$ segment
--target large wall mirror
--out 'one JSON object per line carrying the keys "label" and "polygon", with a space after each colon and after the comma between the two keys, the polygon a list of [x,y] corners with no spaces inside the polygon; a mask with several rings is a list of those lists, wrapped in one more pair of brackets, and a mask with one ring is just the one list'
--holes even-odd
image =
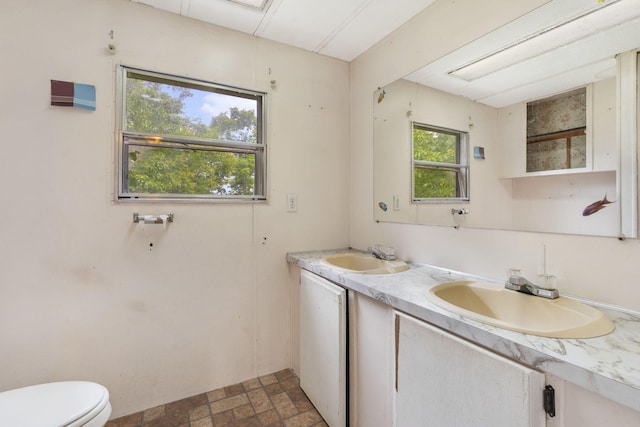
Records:
{"label": "large wall mirror", "polygon": [[[640,2],[636,0],[553,0],[461,48],[374,92],[374,216],[377,221],[620,237],[637,237],[638,56],[636,51],[640,46]],[[454,143],[455,134],[466,142],[466,146]],[[425,150],[430,143],[435,149]]]}

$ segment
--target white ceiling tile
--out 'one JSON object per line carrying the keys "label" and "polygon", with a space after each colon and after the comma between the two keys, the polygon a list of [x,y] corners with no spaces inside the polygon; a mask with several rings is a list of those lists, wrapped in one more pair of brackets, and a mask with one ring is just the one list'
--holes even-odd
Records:
{"label": "white ceiling tile", "polygon": [[255,35],[313,51],[317,51],[327,37],[343,26],[343,23],[356,13],[368,0],[282,0],[277,9],[261,26],[257,31]]}
{"label": "white ceiling tile", "polygon": [[178,14],[181,14],[182,10],[182,5],[183,1],[188,2],[190,0],[132,0],[132,1],[144,4],[158,8],[167,11]]}
{"label": "white ceiling tile", "polygon": [[383,0],[370,0],[367,5],[330,40],[319,51],[320,53],[350,61],[354,59],[374,44],[378,42],[419,13],[435,1],[433,0],[397,0],[393,1]]}

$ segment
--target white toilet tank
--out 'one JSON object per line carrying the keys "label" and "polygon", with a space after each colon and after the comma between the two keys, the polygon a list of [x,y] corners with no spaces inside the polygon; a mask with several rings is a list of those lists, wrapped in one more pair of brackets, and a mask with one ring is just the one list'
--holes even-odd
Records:
{"label": "white toilet tank", "polygon": [[107,421],[111,412],[108,390],[100,384],[82,381],[65,381],[29,386],[0,393],[0,426],[52,427],[56,426],[75,427],[83,426],[90,427],[102,427]]}

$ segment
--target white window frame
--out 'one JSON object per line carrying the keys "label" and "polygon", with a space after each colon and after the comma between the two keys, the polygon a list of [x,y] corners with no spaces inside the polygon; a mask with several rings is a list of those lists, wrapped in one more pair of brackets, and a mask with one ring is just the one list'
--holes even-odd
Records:
{"label": "white window frame", "polygon": [[[412,202],[417,204],[438,203],[470,201],[470,194],[469,141],[468,132],[412,121],[411,124],[411,158],[412,162],[411,175],[411,192]],[[424,130],[437,132],[455,135],[457,139],[456,156],[456,163],[449,163],[425,161],[415,159],[414,130],[417,128]],[[426,169],[457,172],[456,192],[459,196],[450,198],[420,197],[416,197],[415,186],[415,173],[416,169]]]}
{"label": "white window frame", "polygon": [[[266,113],[267,93],[223,85],[196,79],[149,71],[123,65],[119,65],[116,75],[116,128],[117,150],[116,178],[116,199],[120,202],[134,201],[209,202],[227,203],[232,202],[267,202],[267,172]],[[129,75],[177,85],[242,97],[256,99],[257,103],[257,143],[252,143],[195,137],[144,133],[126,130],[126,82]],[[254,194],[240,195],[191,194],[159,193],[137,193],[128,191],[126,174],[128,167],[127,145],[150,146],[164,148],[227,152],[241,154],[249,153],[255,155],[254,182]],[[163,143],[170,144],[163,147]],[[183,146],[177,148],[175,144]]]}

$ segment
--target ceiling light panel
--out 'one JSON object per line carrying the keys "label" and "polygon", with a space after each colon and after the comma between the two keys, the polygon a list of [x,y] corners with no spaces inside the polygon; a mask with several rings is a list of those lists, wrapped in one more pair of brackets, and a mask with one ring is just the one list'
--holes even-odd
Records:
{"label": "ceiling light panel", "polygon": [[270,3],[267,5],[268,9],[264,11],[256,8],[240,5],[227,0],[183,0],[190,1],[188,12],[186,15],[192,18],[246,33],[253,34],[255,30],[260,24],[268,10],[272,7]]}
{"label": "ceiling light panel", "polygon": [[[534,58],[527,60],[481,78],[465,87],[466,96],[483,103],[495,106],[493,99],[507,99],[503,94],[531,93],[517,90],[520,88],[535,87],[538,94],[517,101],[527,100],[533,97],[540,97],[571,89],[584,84],[615,76],[615,52],[622,52],[630,50],[638,46],[640,42],[640,17],[606,32],[600,32]],[[560,91],[556,88],[558,84],[564,84]]]}
{"label": "ceiling light panel", "polygon": [[509,46],[455,70],[450,72],[450,74],[468,81],[472,81],[489,74],[498,71],[511,65],[536,56],[588,36],[595,32],[604,30],[631,19],[639,13],[638,2],[629,0],[606,3],[596,9],[539,31]]}
{"label": "ceiling light panel", "polygon": [[[596,19],[593,24],[599,30],[596,34],[584,37],[551,50],[542,48],[544,52],[535,56],[525,55],[510,66],[508,62],[495,68],[491,73],[466,80],[452,76],[449,72],[502,49],[508,41],[525,40],[532,34],[539,33],[541,29],[572,20],[594,8],[595,0],[554,0],[429,64],[406,77],[409,80],[497,107],[528,100],[532,97],[555,93],[577,87],[587,81],[597,81],[610,75],[612,60],[615,54],[640,46],[640,18],[632,18],[640,12],[640,0],[621,0],[617,3],[608,1],[607,8],[632,6],[628,11],[618,10],[617,15],[628,20],[603,31],[603,23]],[[575,81],[570,80],[573,74]]]}
{"label": "ceiling light panel", "polygon": [[544,28],[549,26],[553,23],[561,22],[579,14],[585,13],[594,7],[594,0],[557,0],[549,2],[487,34],[433,62],[413,73],[408,79],[415,81],[428,80],[430,75],[438,75],[449,72],[505,48],[505,42],[511,41],[522,40]]}

